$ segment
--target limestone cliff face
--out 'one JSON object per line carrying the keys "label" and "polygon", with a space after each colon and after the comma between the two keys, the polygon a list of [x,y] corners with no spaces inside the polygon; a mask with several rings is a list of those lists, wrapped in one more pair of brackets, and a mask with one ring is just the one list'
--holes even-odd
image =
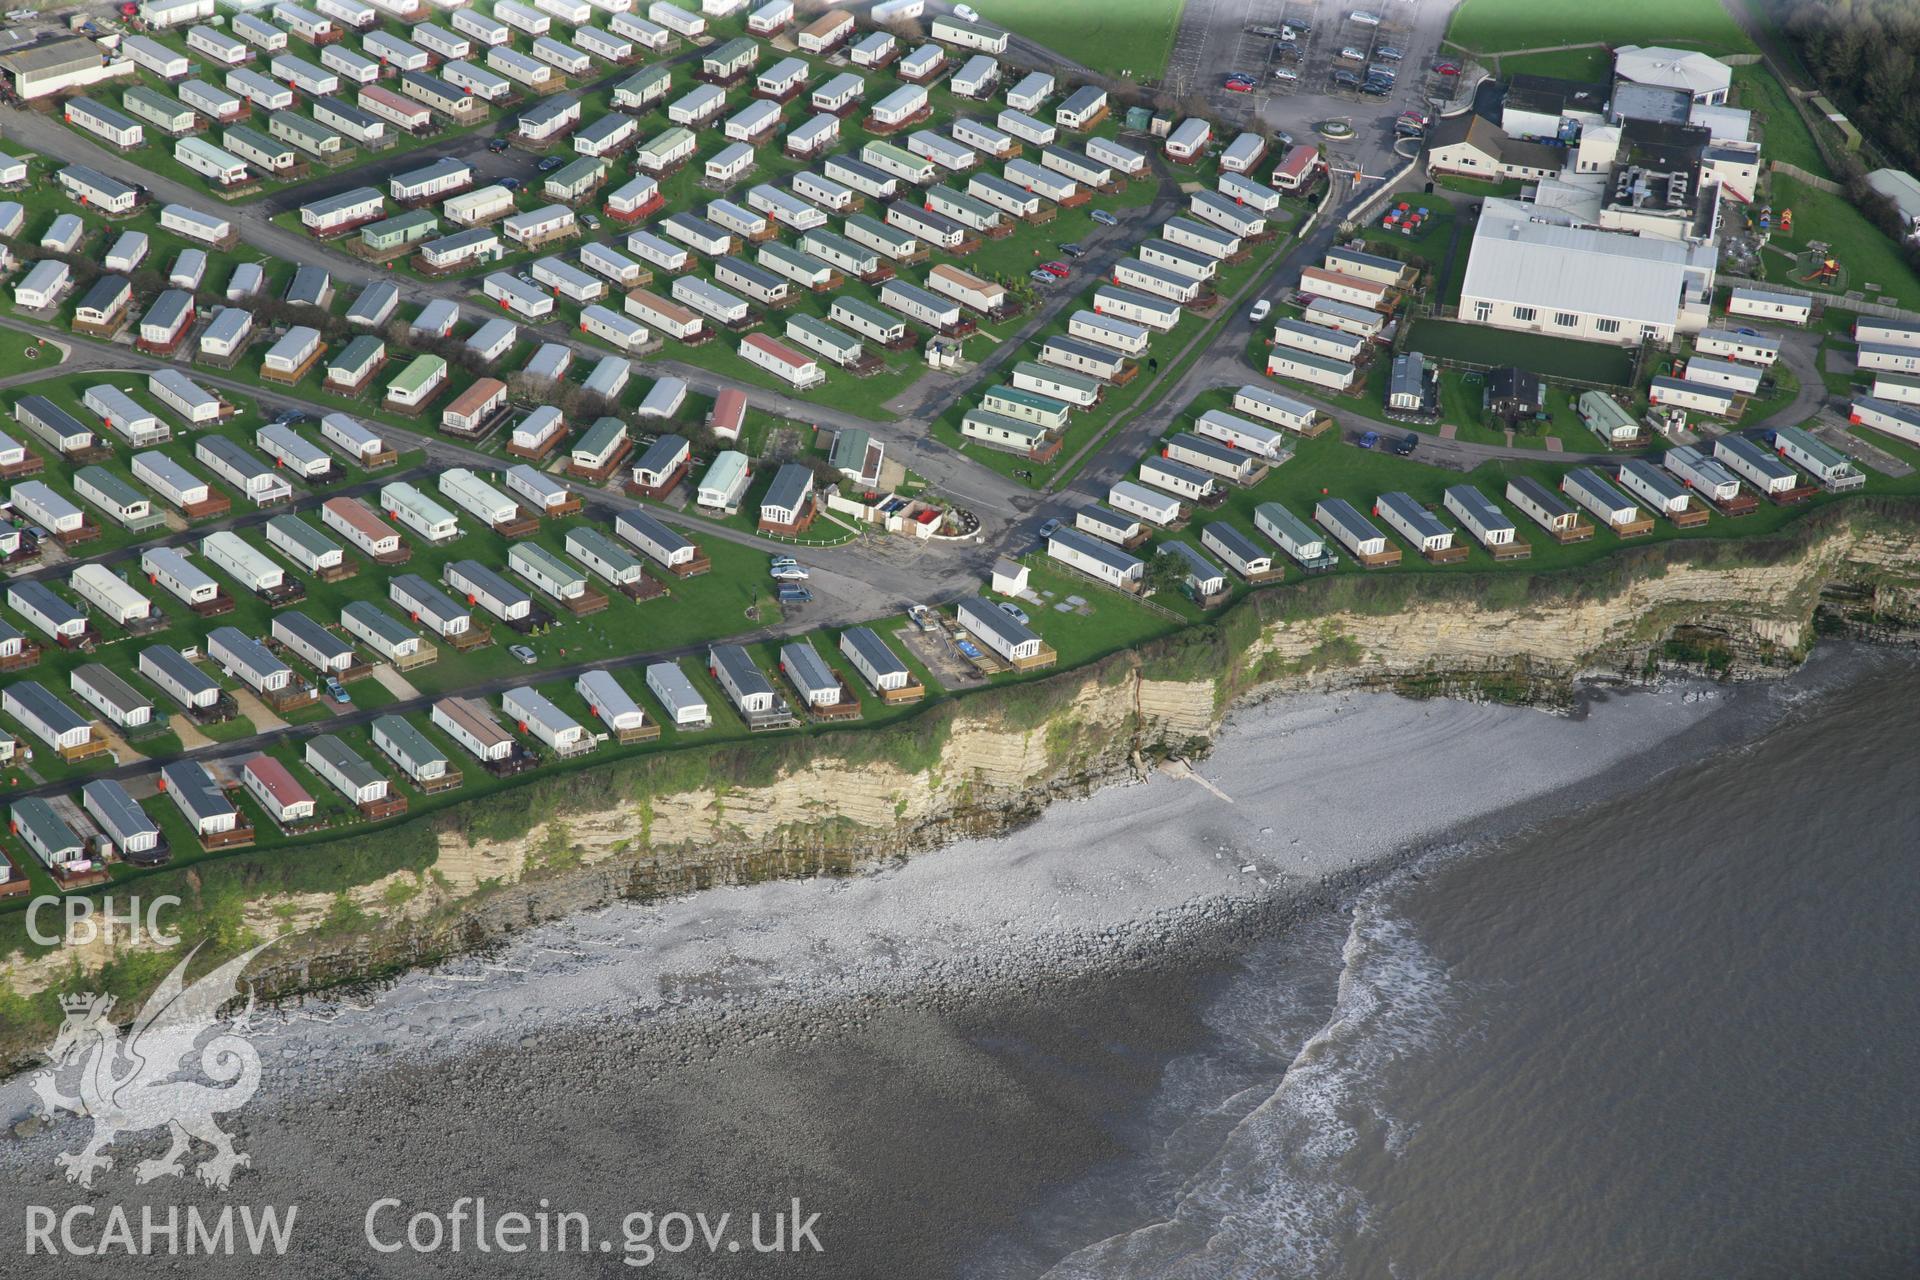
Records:
{"label": "limestone cliff face", "polygon": [[[286,991],[370,975],[485,943],[519,927],[604,902],[784,876],[838,874],[966,836],[999,833],[1025,822],[1051,799],[1084,793],[1163,755],[1202,748],[1233,701],[1280,691],[1364,687],[1553,704],[1584,678],[1642,679],[1675,664],[1743,679],[1788,671],[1812,646],[1818,625],[1891,640],[1920,637],[1920,540],[1911,518],[1835,518],[1764,555],[1683,558],[1660,548],[1603,576],[1454,578],[1332,579],[1255,596],[1217,625],[1033,684],[957,699],[893,727],[785,745],[747,743],[736,752],[784,751],[777,766],[747,781],[718,769],[695,770],[690,781],[622,775],[603,803],[559,806],[509,837],[440,829],[427,866],[385,875],[337,893],[262,893],[245,902],[243,932],[285,939],[268,985]],[[18,995],[68,986],[116,956],[110,939],[87,949],[0,965],[0,979]]]}

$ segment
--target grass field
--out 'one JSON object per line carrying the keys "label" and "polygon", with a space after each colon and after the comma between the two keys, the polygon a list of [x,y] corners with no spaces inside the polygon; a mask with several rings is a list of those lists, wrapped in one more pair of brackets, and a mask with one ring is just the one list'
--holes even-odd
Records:
{"label": "grass field", "polygon": [[1468,324],[1421,319],[1408,339],[1410,346],[1433,357],[1489,365],[1518,364],[1548,378],[1568,378],[1626,386],[1631,381],[1632,363],[1628,350],[1592,343],[1568,341],[1541,335],[1514,333]]}
{"label": "grass field", "polygon": [[1611,71],[1611,59],[1606,48],[1591,47],[1587,48],[1499,57],[1498,73],[1504,77],[1522,74],[1556,77],[1589,82],[1600,82],[1608,79]]}
{"label": "grass field", "polygon": [[[0,334],[0,379],[56,368],[61,361],[61,354],[58,348],[31,336],[9,331]],[[28,351],[35,352],[31,357]]]}
{"label": "grass field", "polygon": [[1142,80],[1157,79],[1164,73],[1184,6],[1184,0],[1104,0],[1100,3],[1066,3],[1061,0],[978,0],[975,6],[987,20],[1054,49],[1095,71]]}
{"label": "grass field", "polygon": [[1791,164],[1818,175],[1831,176],[1803,119],[1793,107],[1783,86],[1763,65],[1734,67],[1732,99],[1735,105],[1752,112],[1761,133],[1763,152],[1767,159]]}
{"label": "grass field", "polygon": [[1797,255],[1813,240],[1829,244],[1844,271],[1843,290],[1861,292],[1869,301],[1892,296],[1901,307],[1920,308],[1920,278],[1908,267],[1895,246],[1842,196],[1822,192],[1779,173],[1771,176],[1775,211],[1790,209],[1793,215],[1793,234],[1774,233],[1769,250],[1760,254],[1766,277],[1771,282],[1812,289],[1820,286],[1801,283],[1796,265],[1771,249],[1776,246]]}
{"label": "grass field", "polygon": [[1447,39],[1481,54],[1595,41],[1612,46],[1631,43],[1702,48],[1709,52],[1750,52],[1753,46],[1718,0],[1617,0],[1600,6],[1581,0],[1464,0],[1449,24]]}

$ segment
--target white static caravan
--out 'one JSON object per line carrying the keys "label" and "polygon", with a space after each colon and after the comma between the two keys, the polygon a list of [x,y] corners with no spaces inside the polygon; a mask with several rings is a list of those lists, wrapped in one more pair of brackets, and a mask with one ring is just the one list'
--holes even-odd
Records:
{"label": "white static caravan", "polygon": [[1069,318],[1068,337],[1104,347],[1126,356],[1142,356],[1148,351],[1152,332],[1144,326],[1112,316],[1080,309]]}
{"label": "white static caravan", "polygon": [[992,93],[1000,78],[1000,66],[993,58],[979,54],[970,57],[955,73],[948,85],[958,96],[979,100],[984,99]]}
{"label": "white static caravan", "polygon": [[1488,550],[1515,544],[1517,532],[1514,523],[1492,500],[1472,485],[1461,484],[1448,487],[1443,495],[1443,506]]}
{"label": "white static caravan", "polygon": [[1707,355],[1695,355],[1686,361],[1685,377],[1687,381],[1725,388],[1741,395],[1752,395],[1758,391],[1762,377],[1762,370],[1754,366]]}
{"label": "white static caravan", "polygon": [[485,608],[496,617],[508,622],[530,617],[533,609],[532,597],[509,582],[496,572],[474,560],[458,560],[443,566],[443,580],[455,591],[465,596],[471,603]]}
{"label": "white static caravan", "polygon": [[1649,403],[1655,405],[1668,405],[1718,417],[1730,416],[1736,401],[1736,393],[1727,388],[1676,378],[1663,374],[1654,376],[1649,386]]}
{"label": "white static caravan", "polygon": [[1137,591],[1144,579],[1145,563],[1109,542],[1090,535],[1074,527],[1060,527],[1049,537],[1047,549],[1049,557],[1107,584],[1127,591]]}
{"label": "white static caravan", "polygon": [[1298,433],[1305,433],[1313,429],[1319,417],[1319,411],[1304,401],[1256,385],[1248,384],[1240,387],[1234,392],[1233,407],[1240,412]]}
{"label": "white static caravan", "polygon": [[1872,396],[1856,394],[1851,400],[1849,421],[1852,425],[1869,427],[1909,444],[1920,444],[1920,407],[1911,402],[1898,401]]}
{"label": "white static caravan", "polygon": [[1631,458],[1622,461],[1615,474],[1619,486],[1629,496],[1643,501],[1657,514],[1672,517],[1683,515],[1691,509],[1692,501],[1688,488],[1671,473],[1645,459]]}
{"label": "white static caravan", "polygon": [[1210,408],[1200,414],[1193,426],[1194,434],[1206,439],[1218,442],[1270,462],[1282,461],[1291,454],[1284,433],[1280,428],[1266,426],[1235,414]]}
{"label": "white static caravan", "polygon": [[1810,474],[1830,491],[1842,492],[1858,488],[1865,484],[1865,476],[1846,455],[1799,427],[1781,427],[1774,432],[1774,444],[1779,456]]}
{"label": "white static caravan", "polygon": [[103,565],[89,562],[78,566],[69,577],[69,585],[75,594],[114,624],[126,628],[142,623],[154,615],[151,602],[123,578]]}
{"label": "white static caravan", "polygon": [[1637,505],[1597,471],[1584,467],[1576,467],[1563,474],[1560,487],[1562,492],[1598,517],[1610,529],[1626,532],[1628,527],[1642,523],[1646,519]]}
{"label": "white static caravan", "polygon": [[390,519],[411,529],[429,542],[444,542],[459,536],[459,525],[455,515],[409,482],[392,480],[379,490],[379,503]]}
{"label": "white static caravan", "polygon": [[434,703],[430,712],[430,722],[464,747],[483,763],[491,764],[504,763],[514,756],[516,745],[514,739],[500,727],[485,702],[458,696],[444,698]]}
{"label": "white static caravan", "polygon": [[1778,360],[1782,344],[1778,337],[1756,333],[1743,334],[1735,330],[1721,329],[1704,329],[1695,336],[1696,351],[1704,355],[1762,366],[1771,366]]}
{"label": "white static caravan", "polygon": [[1169,331],[1177,325],[1183,313],[1179,304],[1168,299],[1156,297],[1103,282],[1095,291],[1093,309],[1096,315],[1111,316],[1163,332]]}
{"label": "white static caravan", "polygon": [[679,728],[692,729],[708,727],[712,722],[710,708],[676,662],[661,661],[647,666],[645,678],[648,689],[666,710],[668,721]]}
{"label": "white static caravan", "polygon": [[585,307],[580,314],[579,328],[581,332],[596,336],[622,350],[631,351],[646,345],[651,339],[650,331],[641,323],[597,303]]}
{"label": "white static caravan", "polygon": [[524,463],[517,463],[503,473],[505,487],[535,513],[542,516],[559,514],[577,500],[565,483]]}
{"label": "white static caravan", "polygon": [[407,612],[410,621],[424,625],[435,634],[445,638],[468,634],[472,627],[471,610],[418,574],[398,574],[388,581],[388,596],[391,602]]}
{"label": "white static caravan", "polygon": [[1804,325],[1810,321],[1813,301],[1810,295],[1783,291],[1772,291],[1741,287],[1735,287],[1730,291],[1726,311],[1730,315],[1767,319],[1789,324]]}
{"label": "white static caravan", "polygon": [[1424,556],[1451,549],[1454,532],[1410,495],[1399,490],[1378,494],[1374,509],[1375,514],[1410,543]]}
{"label": "white static caravan", "polygon": [[1136,517],[1158,527],[1169,527],[1180,519],[1182,508],[1180,500],[1167,493],[1157,492],[1131,480],[1121,480],[1111,485],[1107,497],[1107,504],[1117,512]]}

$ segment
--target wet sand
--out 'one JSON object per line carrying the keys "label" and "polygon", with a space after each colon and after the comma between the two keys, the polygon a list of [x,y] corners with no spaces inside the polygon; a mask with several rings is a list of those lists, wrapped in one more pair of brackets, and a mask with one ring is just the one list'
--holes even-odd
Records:
{"label": "wet sand", "polygon": [[[1163,776],[1058,807],[1010,839],[967,843],[856,878],[716,890],[673,902],[622,906],[532,932],[494,956],[469,958],[352,1002],[317,1003],[262,1020],[254,1039],[267,1066],[259,1099],[230,1123],[255,1161],[224,1197],[175,1178],[134,1187],[132,1142],[96,1193],[125,1205],[299,1204],[295,1242],[274,1276],[586,1276],[632,1274],[647,1246],[629,1247],[620,1220],[633,1211],[731,1212],[738,1244],[746,1215],[801,1201],[826,1252],[793,1257],[721,1249],[652,1256],[648,1270],[670,1275],[938,1277],[958,1274],[1066,1185],[1139,1149],[1141,1104],[1172,1060],[1204,1033],[1199,1013],[1249,943],[1328,912],[1342,895],[1419,848],[1643,758],[1706,721],[1724,700],[1681,687],[1593,699],[1579,717],[1378,696],[1289,698],[1240,714],[1200,770],[1209,784]],[[584,1254],[377,1253],[365,1240],[367,1206],[387,1196],[403,1205],[381,1221],[383,1239],[403,1235],[406,1215],[484,1194],[495,1212],[567,1209],[588,1214],[596,1236]],[[78,1146],[85,1127],[71,1118],[26,1141],[1,1142],[0,1237],[0,1275],[10,1275],[25,1204],[67,1205],[86,1197],[59,1179],[53,1154]],[[171,1275],[177,1259],[60,1260],[62,1274]],[[192,1259],[195,1274],[255,1276],[258,1262]],[[20,1080],[0,1088],[0,1115],[21,1115],[31,1100]]]}

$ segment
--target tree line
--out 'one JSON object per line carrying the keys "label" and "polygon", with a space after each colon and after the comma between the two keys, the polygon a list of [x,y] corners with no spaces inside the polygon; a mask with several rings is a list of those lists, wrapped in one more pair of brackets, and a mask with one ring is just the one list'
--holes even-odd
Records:
{"label": "tree line", "polygon": [[[1920,8],[1910,0],[1778,0],[1781,30],[1818,85],[1893,164],[1911,171],[1920,170]],[[1828,157],[1849,201],[1894,242],[1908,266],[1920,274],[1920,244],[1909,238],[1912,227],[1891,199],[1874,190],[1866,181],[1866,168],[1855,153],[1832,149]]]}

